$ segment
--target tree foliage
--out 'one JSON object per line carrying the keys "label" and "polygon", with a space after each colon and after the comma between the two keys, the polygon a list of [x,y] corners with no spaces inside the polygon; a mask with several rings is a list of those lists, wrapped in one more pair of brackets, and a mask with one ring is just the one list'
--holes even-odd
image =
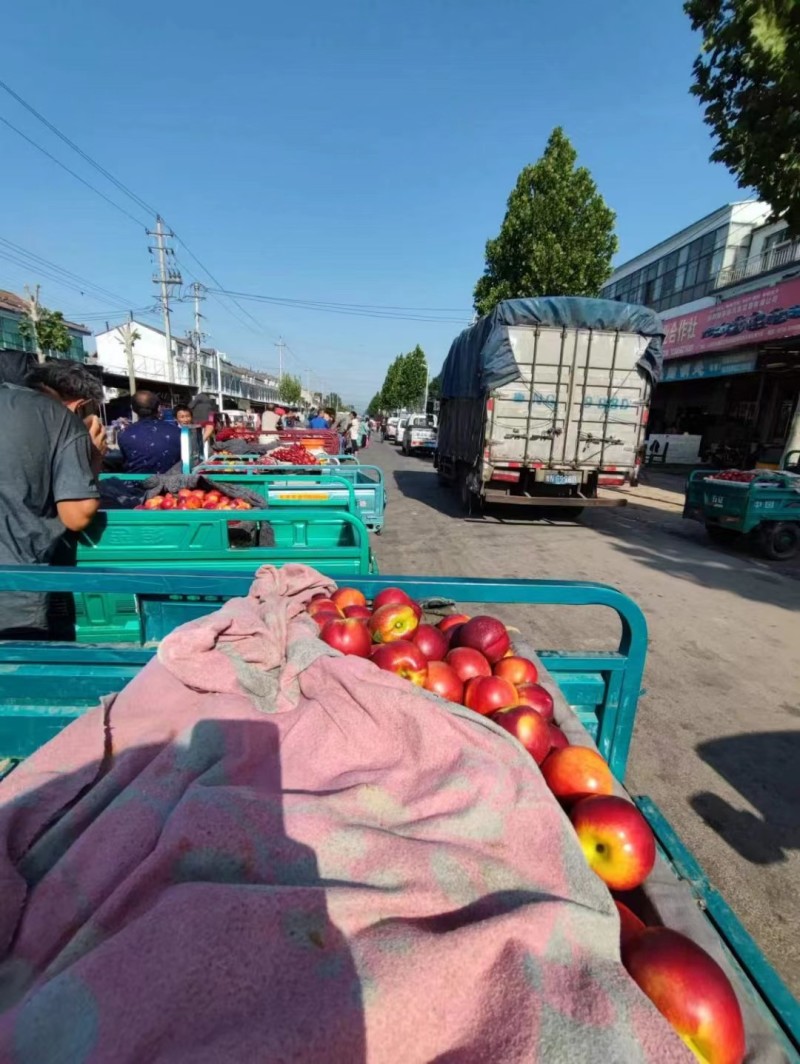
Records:
{"label": "tree foliage", "polygon": [[68,352],[72,345],[72,339],[61,311],[52,311],[40,306],[36,323],[30,316],[23,317],[19,323],[19,332],[25,338],[33,341],[41,352],[48,353],[56,352],[62,354]]}
{"label": "tree foliage", "polygon": [[800,7],[796,0],[686,0],[684,7],[694,29],[702,32],[702,52],[694,62],[692,92],[704,105],[705,120],[717,141],[710,159],[723,163],[735,176],[740,186],[757,190],[759,197],[770,204],[776,217],[784,215],[794,236],[800,236],[800,39]]}
{"label": "tree foliage", "polygon": [[576,165],[577,153],[561,128],[552,131],[542,158],[522,170],[507,202],[507,210],[498,236],[487,241],[485,270],[474,289],[474,307],[480,315],[488,313],[503,299],[523,297],[571,295],[595,296],[611,273],[611,260],[618,246],[614,230],[615,214],[604,202],[589,171]]}
{"label": "tree foliage", "polygon": [[438,375],[430,380],[428,394],[430,400],[439,400],[441,397],[441,370]]}
{"label": "tree foliage", "polygon": [[381,393],[379,392],[373,396],[368,405],[366,412],[371,417],[377,416],[381,411],[383,409],[381,401]]}
{"label": "tree foliage", "polygon": [[427,382],[427,362],[424,352],[420,346],[416,345],[413,350],[404,355],[401,362],[401,386],[403,401],[401,405],[412,409],[421,405],[423,401]]}
{"label": "tree foliage", "polygon": [[420,406],[423,400],[427,376],[427,362],[423,349],[417,344],[412,351],[397,356],[388,368],[381,391],[378,395],[380,409],[389,411]]}
{"label": "tree foliage", "polygon": [[324,408],[329,408],[335,411],[340,411],[345,409],[342,398],[338,393],[330,392],[324,397],[323,404]]}
{"label": "tree foliage", "polygon": [[292,406],[299,405],[302,399],[302,386],[300,378],[285,373],[280,379],[278,392],[280,400]]}
{"label": "tree foliage", "polygon": [[403,400],[401,380],[403,355],[398,355],[388,368],[381,391],[381,404],[383,409],[388,410],[400,409],[403,405]]}

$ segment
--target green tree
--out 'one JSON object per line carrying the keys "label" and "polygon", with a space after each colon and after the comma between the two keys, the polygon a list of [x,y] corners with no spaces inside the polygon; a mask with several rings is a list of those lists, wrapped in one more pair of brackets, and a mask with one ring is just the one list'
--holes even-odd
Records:
{"label": "green tree", "polygon": [[367,413],[371,418],[376,416],[382,411],[381,394],[379,391],[370,401],[367,407]]}
{"label": "green tree", "polygon": [[543,155],[537,162],[523,169],[508,199],[506,213],[498,236],[486,242],[486,269],[474,288],[474,306],[479,315],[489,313],[500,300],[519,297],[572,295],[596,295],[611,273],[611,260],[618,246],[614,230],[615,214],[604,202],[589,171],[576,165],[577,153],[561,128],[552,131]]}
{"label": "green tree", "polygon": [[430,380],[428,394],[430,400],[439,400],[441,397],[441,372]]}
{"label": "green tree", "polygon": [[692,92],[704,106],[705,119],[717,142],[710,159],[724,164],[735,176],[740,186],[755,189],[759,197],[770,204],[776,217],[785,217],[794,236],[800,236],[800,34],[800,8],[796,0],[687,0],[683,6],[694,28],[702,33],[702,52],[694,62]]}
{"label": "green tree", "polygon": [[336,411],[340,411],[345,409],[341,396],[337,393],[331,392],[325,396],[324,405],[326,408],[330,408]]}
{"label": "green tree", "polygon": [[388,368],[381,391],[381,407],[389,411],[401,408],[404,404],[403,399],[402,380],[404,355],[398,355]]}
{"label": "green tree", "polygon": [[302,397],[302,385],[299,377],[293,376],[285,373],[280,379],[278,392],[281,400],[291,406],[295,406],[300,404]]}
{"label": "green tree", "polygon": [[421,405],[423,401],[427,379],[427,362],[424,352],[420,346],[416,345],[414,349],[402,357],[399,386],[402,402],[398,405],[409,408],[414,408]]}
{"label": "green tree", "polygon": [[52,311],[40,306],[38,310],[37,319],[35,323],[30,316],[23,317],[19,323],[19,331],[21,336],[32,341],[37,346],[37,351],[48,354],[56,353],[63,354],[69,351],[72,345],[72,339],[61,311]]}

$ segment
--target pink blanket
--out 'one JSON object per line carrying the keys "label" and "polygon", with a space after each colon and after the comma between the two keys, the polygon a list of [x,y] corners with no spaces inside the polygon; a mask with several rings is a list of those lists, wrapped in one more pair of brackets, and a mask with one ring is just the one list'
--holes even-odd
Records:
{"label": "pink blanket", "polygon": [[467,710],[456,709],[359,659],[340,657],[320,642],[303,604],[329,581],[303,566],[259,570],[249,595],[173,632],[152,662],[116,697],[72,724],[0,784],[0,1060],[19,1064],[185,1062],[479,1062],[689,1062],[693,1058],[619,965],[617,917],[609,894],[586,865],[572,831],[530,758],[507,734]]}

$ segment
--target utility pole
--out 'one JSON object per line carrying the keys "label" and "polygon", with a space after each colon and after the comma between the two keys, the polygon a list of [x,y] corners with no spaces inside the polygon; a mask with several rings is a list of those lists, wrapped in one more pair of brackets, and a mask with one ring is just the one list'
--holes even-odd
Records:
{"label": "utility pole", "polygon": [[[129,383],[129,391],[132,398],[137,389],[135,375],[133,356],[133,351],[134,345],[139,336],[133,327],[133,315],[129,310],[128,321],[124,326],[120,326],[118,331],[120,335],[118,339],[123,345],[125,351]],[[132,408],[131,415],[134,422],[138,420]]]}
{"label": "utility pole", "polygon": [[274,344],[278,349],[279,355],[279,390],[280,388],[280,382],[282,381],[283,373],[283,350],[286,345],[282,339],[282,337],[279,337],[279,341]]}
{"label": "utility pole", "polygon": [[38,361],[42,363],[45,359],[39,339],[37,326],[39,321],[39,300],[40,284],[36,284],[32,293],[26,284],[25,290],[28,297],[29,307],[29,316],[32,322],[36,353]]}
{"label": "utility pole", "polygon": [[201,353],[202,343],[204,336],[200,328],[200,323],[203,317],[200,312],[200,303],[205,297],[201,294],[204,290],[204,286],[198,282],[194,282],[192,286],[194,303],[194,329],[192,335],[193,345],[195,357],[196,384],[198,392],[203,390],[202,383]]}
{"label": "utility pole", "polygon": [[170,287],[181,286],[182,280],[179,270],[174,267],[169,267],[169,257],[174,255],[174,250],[166,245],[165,238],[171,238],[175,234],[170,230],[165,228],[162,218],[158,215],[156,219],[156,227],[154,231],[147,230],[147,235],[156,237],[156,245],[148,250],[156,253],[158,257],[159,273],[153,280],[160,288],[160,300],[162,309],[167,348],[167,368],[168,380],[170,384],[175,383],[172,344],[171,321],[169,303]]}

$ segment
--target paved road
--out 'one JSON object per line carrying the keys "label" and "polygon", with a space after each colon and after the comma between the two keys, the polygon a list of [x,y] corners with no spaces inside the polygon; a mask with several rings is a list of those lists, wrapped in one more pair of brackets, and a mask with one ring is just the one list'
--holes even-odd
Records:
{"label": "paved road", "polygon": [[[533,522],[526,512],[511,507],[488,518],[465,519],[453,492],[439,486],[429,461],[404,457],[388,444],[376,444],[360,457],[383,467],[390,496],[386,531],[373,541],[382,573],[587,579],[605,582],[626,592],[642,606],[649,620],[650,642],[645,696],[641,701],[627,781],[631,790],[654,798],[796,994],[800,990],[800,565],[761,562],[743,551],[726,552],[707,544],[703,528],[682,520],[674,481],[656,476],[636,491],[636,502],[621,510],[595,510],[577,524]],[[612,648],[619,632],[605,609],[542,607],[513,611],[507,606],[503,615],[534,635],[533,644],[541,648]]]}

